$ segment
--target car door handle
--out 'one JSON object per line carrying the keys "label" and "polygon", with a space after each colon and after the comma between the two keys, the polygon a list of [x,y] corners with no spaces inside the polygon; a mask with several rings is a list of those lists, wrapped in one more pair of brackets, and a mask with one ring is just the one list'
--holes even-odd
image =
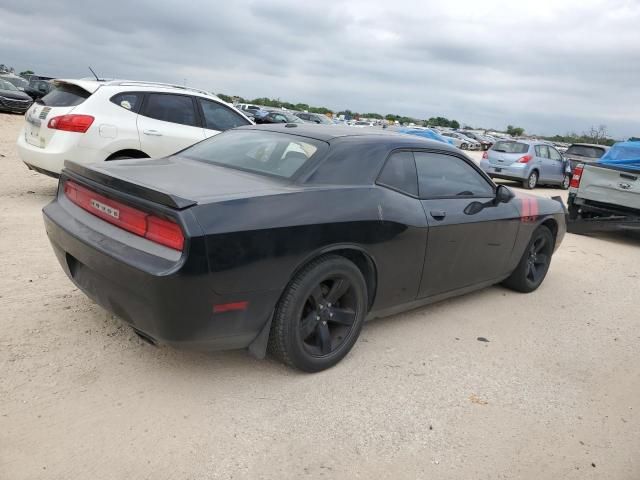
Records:
{"label": "car door handle", "polygon": [[161,135],[163,134],[156,130],[143,130],[143,132],[145,135],[154,136],[163,136]]}
{"label": "car door handle", "polygon": [[437,220],[441,220],[445,218],[446,216],[446,212],[442,210],[431,210],[430,213],[433,218]]}

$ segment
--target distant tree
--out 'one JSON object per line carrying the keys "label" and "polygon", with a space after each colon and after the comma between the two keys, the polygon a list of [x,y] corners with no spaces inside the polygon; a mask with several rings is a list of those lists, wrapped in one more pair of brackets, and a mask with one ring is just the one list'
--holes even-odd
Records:
{"label": "distant tree", "polygon": [[460,126],[459,122],[455,120],[451,120],[450,125],[450,127],[454,129],[458,129]]}
{"label": "distant tree", "polygon": [[19,73],[19,74],[21,77],[25,77],[30,75],[34,75],[34,72],[30,70],[26,70],[24,71]]}
{"label": "distant tree", "polygon": [[383,119],[383,116],[377,113],[364,113],[360,115],[365,118]]}
{"label": "distant tree", "polygon": [[515,127],[511,125],[508,125],[507,128],[506,132],[510,135],[516,137],[523,135],[525,131],[524,128],[519,127]]}
{"label": "distant tree", "polygon": [[233,97],[226,95],[222,93],[218,93],[217,96],[224,101],[228,103],[233,103]]}

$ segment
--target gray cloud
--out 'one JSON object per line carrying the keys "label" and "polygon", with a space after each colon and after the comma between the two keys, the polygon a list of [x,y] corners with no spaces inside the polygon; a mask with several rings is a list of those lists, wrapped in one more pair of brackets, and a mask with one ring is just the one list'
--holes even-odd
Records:
{"label": "gray cloud", "polygon": [[562,0],[541,0],[530,5],[498,0],[445,2],[395,1],[292,1],[288,0],[216,2],[198,0],[183,2],[168,0],[163,2],[115,0],[108,2],[62,0],[55,2],[24,0],[0,7],[0,61],[20,69],[31,68],[42,73],[62,77],[88,76],[87,64],[104,76],[175,82],[247,97],[268,96],[335,108],[403,114],[423,118],[442,114],[470,124],[504,128],[508,123],[524,126],[528,131],[546,134],[585,130],[603,122],[618,137],[639,135],[640,75],[640,4],[633,0]]}

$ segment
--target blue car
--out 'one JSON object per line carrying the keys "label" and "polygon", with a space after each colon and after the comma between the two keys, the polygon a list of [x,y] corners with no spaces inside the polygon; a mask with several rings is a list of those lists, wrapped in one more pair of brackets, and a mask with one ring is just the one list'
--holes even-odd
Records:
{"label": "blue car", "polygon": [[401,128],[396,130],[400,133],[402,133],[420,136],[429,139],[438,141],[455,146],[454,141],[441,135],[437,132],[428,128],[424,129],[410,128]]}

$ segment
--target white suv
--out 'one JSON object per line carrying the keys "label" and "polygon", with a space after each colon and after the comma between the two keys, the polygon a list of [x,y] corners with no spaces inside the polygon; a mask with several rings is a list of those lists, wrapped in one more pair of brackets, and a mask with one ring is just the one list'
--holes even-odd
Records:
{"label": "white suv", "polygon": [[199,90],[173,85],[144,82],[123,81],[69,80],[56,80],[54,90],[35,103],[26,113],[24,126],[17,140],[18,153],[28,168],[57,178],[67,159],[82,163],[91,163],[126,158],[165,157],[227,129],[252,123],[246,116],[214,95]]}

